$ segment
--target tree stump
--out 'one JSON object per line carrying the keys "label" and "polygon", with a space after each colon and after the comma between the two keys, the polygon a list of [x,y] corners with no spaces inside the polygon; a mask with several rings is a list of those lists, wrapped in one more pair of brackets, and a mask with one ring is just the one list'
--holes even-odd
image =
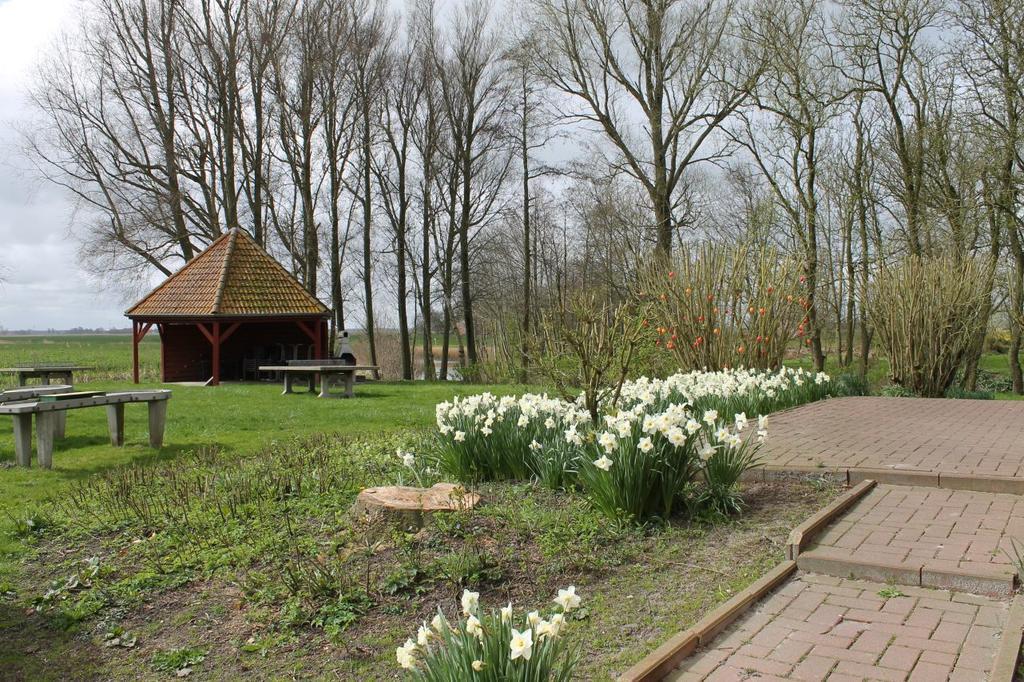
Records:
{"label": "tree stump", "polygon": [[403,486],[388,486],[364,489],[359,494],[350,511],[353,516],[369,522],[391,521],[405,528],[411,527],[420,528],[424,525],[425,517],[433,512],[466,510],[474,508],[480,501],[480,495],[468,491],[460,485],[448,483],[438,483],[430,488],[423,488]]}

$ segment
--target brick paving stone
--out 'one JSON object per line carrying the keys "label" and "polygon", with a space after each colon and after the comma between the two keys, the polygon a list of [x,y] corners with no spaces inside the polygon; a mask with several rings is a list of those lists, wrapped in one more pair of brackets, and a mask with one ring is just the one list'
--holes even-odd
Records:
{"label": "brick paving stone", "polygon": [[1024,449],[1018,445],[1024,441],[1024,403],[1009,401],[852,397],[819,401],[772,416],[769,423],[769,437],[763,453],[767,464],[783,466],[909,470],[963,474],[1024,477]]}
{"label": "brick paving stone", "polygon": [[[973,595],[966,597],[944,590],[908,588],[903,596],[884,598],[878,596],[885,584],[800,573],[755,605],[705,647],[692,654],[668,679],[677,682],[692,680],[764,680],[779,679],[839,682],[846,680],[928,680],[959,679],[984,680],[993,663],[1001,629],[1008,613],[1008,603]],[[881,602],[879,609],[857,608],[858,602]]]}
{"label": "brick paving stone", "polygon": [[[805,551],[841,552],[906,565],[923,566],[927,569],[956,571],[985,576],[996,570],[1012,570],[1013,545],[1024,546],[1024,497],[1006,494],[951,490],[913,486],[878,485],[849,509],[840,520],[832,524],[809,545]],[[989,530],[978,530],[971,519],[957,511],[964,508],[983,509]],[[902,522],[907,506],[915,509],[914,520]],[[889,528],[888,532],[881,534],[872,530],[865,534],[864,528]],[[915,535],[907,534],[909,527],[920,532]],[[887,544],[880,544],[884,538],[890,538]]]}

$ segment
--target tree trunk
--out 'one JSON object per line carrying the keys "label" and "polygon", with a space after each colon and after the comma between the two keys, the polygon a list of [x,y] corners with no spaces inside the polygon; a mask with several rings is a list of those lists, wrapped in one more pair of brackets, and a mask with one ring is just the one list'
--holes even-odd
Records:
{"label": "tree trunk", "polygon": [[[373,301],[372,268],[372,233],[371,154],[370,105],[369,101],[364,101],[362,114],[363,126],[361,146],[363,167],[362,166],[363,195],[362,200],[363,222],[363,277],[365,304],[365,323],[369,348],[371,365],[378,366]],[[374,370],[374,377],[380,379],[379,370]]]}

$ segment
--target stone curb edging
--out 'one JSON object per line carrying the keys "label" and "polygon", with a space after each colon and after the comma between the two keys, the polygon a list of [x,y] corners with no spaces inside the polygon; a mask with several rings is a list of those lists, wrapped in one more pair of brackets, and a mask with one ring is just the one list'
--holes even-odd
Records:
{"label": "stone curb edging", "polygon": [[806,545],[818,534],[874,488],[876,484],[875,480],[868,479],[861,482],[794,528],[789,535],[786,547],[786,558],[795,561]]}
{"label": "stone curb edging", "polygon": [[1022,640],[1024,636],[1024,596],[1018,594],[1013,601],[1000,639],[1000,643],[989,679],[993,682],[1013,682],[1020,655]]}
{"label": "stone curb edging", "polygon": [[763,465],[744,474],[740,480],[764,482],[782,479],[815,477],[828,479],[836,483],[852,486],[866,480],[872,480],[880,484],[916,486],[993,493],[1024,495],[1024,478],[1004,476],[947,473],[908,469],[851,468],[775,465]]}
{"label": "stone curb edging", "polygon": [[622,682],[654,682],[662,679],[700,646],[705,645],[747,610],[750,605],[758,601],[790,577],[797,569],[796,561],[786,560],[708,614],[689,629],[672,637],[618,678]]}

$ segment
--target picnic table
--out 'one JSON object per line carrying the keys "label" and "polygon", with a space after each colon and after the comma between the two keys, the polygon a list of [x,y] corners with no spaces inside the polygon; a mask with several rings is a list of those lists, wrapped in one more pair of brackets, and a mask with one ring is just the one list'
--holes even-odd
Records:
{"label": "picnic table", "polygon": [[14,422],[15,450],[17,465],[30,467],[32,444],[32,417],[35,416],[37,462],[42,467],[51,469],[54,441],[64,436],[64,418],[68,410],[102,406],[106,406],[111,445],[124,446],[124,406],[129,403],[147,403],[149,420],[149,443],[152,448],[162,447],[168,401],[171,396],[171,390],[151,390],[109,393],[94,391],[58,393],[43,395],[34,400],[0,404],[0,415],[11,415]]}
{"label": "picnic table", "polygon": [[95,369],[89,366],[69,364],[49,364],[23,365],[5,368],[0,368],[0,373],[16,374],[18,386],[26,386],[28,378],[40,378],[43,385],[49,385],[52,378],[57,378],[64,384],[73,384],[73,373]]}
{"label": "picnic table", "polygon": [[[319,398],[341,397],[350,398],[354,397],[354,387],[356,371],[375,371],[380,368],[376,366],[346,364],[342,361],[320,360],[296,360],[284,365],[276,365],[262,366],[258,369],[262,372],[279,372],[283,375],[284,387],[282,394],[292,394],[295,377],[304,377],[308,382],[308,392],[312,393],[316,391],[316,380],[320,376],[320,385]],[[330,387],[333,381],[340,378],[344,383],[344,391],[341,395],[330,393]]]}

